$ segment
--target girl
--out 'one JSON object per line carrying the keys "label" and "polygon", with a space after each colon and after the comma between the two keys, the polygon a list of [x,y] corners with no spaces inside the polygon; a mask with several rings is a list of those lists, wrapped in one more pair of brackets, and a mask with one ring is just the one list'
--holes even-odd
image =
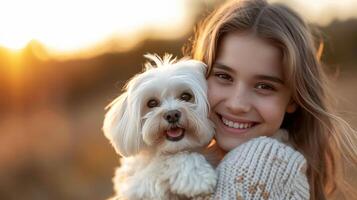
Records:
{"label": "girl", "polygon": [[[328,88],[328,80],[319,60],[321,53],[315,46],[312,34],[308,26],[295,12],[280,4],[270,4],[263,0],[239,1],[228,1],[206,18],[198,28],[189,53],[195,59],[205,62],[208,66],[207,80],[208,84],[208,96],[211,107],[211,119],[216,127],[216,143],[225,152],[229,152],[218,166],[219,179],[214,198],[219,199],[302,199],[325,200],[341,185],[341,155],[356,165],[356,133],[346,122],[336,115]],[[282,129],[287,130],[285,144],[270,138],[283,133]]]}

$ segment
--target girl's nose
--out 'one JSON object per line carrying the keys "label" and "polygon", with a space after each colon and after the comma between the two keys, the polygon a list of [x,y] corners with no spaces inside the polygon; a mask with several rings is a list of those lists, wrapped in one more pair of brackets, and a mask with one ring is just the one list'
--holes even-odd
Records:
{"label": "girl's nose", "polygon": [[245,89],[243,85],[236,87],[229,95],[228,93],[229,97],[227,99],[226,105],[228,110],[232,112],[234,114],[245,113],[249,112],[252,106],[250,98],[250,95],[246,88]]}

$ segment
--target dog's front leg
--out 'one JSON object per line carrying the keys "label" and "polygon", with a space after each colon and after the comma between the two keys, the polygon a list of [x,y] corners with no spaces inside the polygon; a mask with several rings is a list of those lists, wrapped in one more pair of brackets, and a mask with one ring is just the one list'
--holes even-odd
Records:
{"label": "dog's front leg", "polygon": [[163,181],[161,177],[161,170],[155,169],[157,170],[145,170],[138,172],[132,177],[127,180],[124,186],[123,190],[124,196],[126,196],[128,200],[166,200],[167,193],[168,189],[167,182]]}
{"label": "dog's front leg", "polygon": [[168,162],[169,170],[167,170],[171,192],[176,194],[190,198],[200,195],[204,195],[209,194],[213,192],[217,181],[217,176],[214,169],[212,167],[206,160],[203,155],[196,153],[180,153],[174,156],[167,160]]}
{"label": "dog's front leg", "polygon": [[140,178],[136,177],[138,179],[134,181],[132,181],[128,180],[123,190],[124,196],[126,196],[128,200],[148,200],[161,199],[158,191],[156,191],[155,185],[155,181],[150,177],[144,177]]}

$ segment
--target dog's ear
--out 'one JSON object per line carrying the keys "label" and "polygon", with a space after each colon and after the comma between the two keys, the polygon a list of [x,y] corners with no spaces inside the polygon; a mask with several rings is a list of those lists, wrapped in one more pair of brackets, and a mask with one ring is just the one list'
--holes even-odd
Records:
{"label": "dog's ear", "polygon": [[140,121],[139,112],[132,110],[130,105],[128,102],[128,92],[125,92],[117,98],[106,108],[110,108],[109,109],[105,116],[103,127],[103,131],[105,136],[109,139],[115,149],[117,153],[125,157],[134,155],[138,153],[144,144],[140,131]]}
{"label": "dog's ear", "polygon": [[198,69],[201,73],[205,75],[207,71],[207,69],[208,69],[206,64],[200,61],[196,60],[187,60],[186,62],[190,65]]}

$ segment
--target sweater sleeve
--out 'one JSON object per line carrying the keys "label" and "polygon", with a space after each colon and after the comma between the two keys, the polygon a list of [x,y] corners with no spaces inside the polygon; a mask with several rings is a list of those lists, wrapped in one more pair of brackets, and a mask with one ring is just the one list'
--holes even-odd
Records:
{"label": "sweater sleeve", "polygon": [[209,199],[229,200],[233,199],[242,200],[305,200],[309,199],[309,187],[306,175],[306,161],[302,154],[285,144],[281,143],[274,139],[266,137],[260,137],[251,140],[241,145],[230,152],[226,155],[217,168],[218,180],[215,193]]}

